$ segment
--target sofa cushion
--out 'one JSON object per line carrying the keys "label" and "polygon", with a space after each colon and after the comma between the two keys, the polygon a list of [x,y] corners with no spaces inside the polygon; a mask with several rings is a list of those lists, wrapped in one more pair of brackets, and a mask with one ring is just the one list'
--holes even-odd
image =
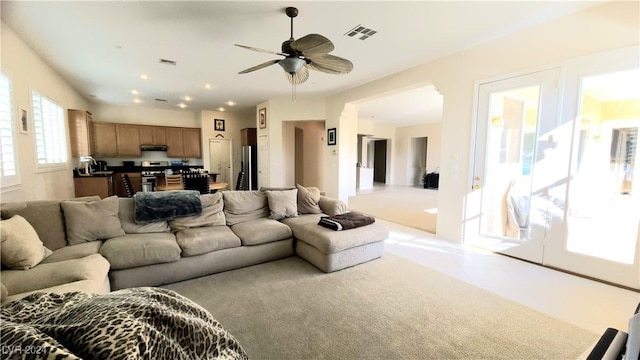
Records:
{"label": "sofa cushion", "polygon": [[323,213],[319,206],[320,196],[320,190],[316,187],[304,187],[300,185],[296,185],[298,191],[297,200],[298,214],[316,214]]}
{"label": "sofa cushion", "polygon": [[176,241],[174,234],[170,233],[151,233],[149,234],[129,234],[107,240],[100,249],[100,253],[109,261],[112,269],[124,269],[154,264],[172,262],[180,259],[181,250]]}
{"label": "sofa cushion", "polygon": [[235,225],[231,226],[231,230],[239,237],[243,245],[256,245],[288,239],[292,237],[292,231],[288,226],[278,221],[265,218],[261,218],[250,221],[239,223]]}
{"label": "sofa cushion", "polygon": [[88,241],[101,240],[124,235],[125,234],[118,217],[119,206],[117,196],[112,196],[102,200],[85,202],[73,201],[62,201],[61,205],[64,213],[67,235],[67,240],[69,245],[73,245]]}
{"label": "sofa cushion", "polygon": [[256,191],[225,191],[222,192],[224,200],[224,211],[227,225],[231,226],[236,224],[261,218],[265,218],[269,216],[269,209],[266,195],[264,192]]}
{"label": "sofa cushion", "polygon": [[177,232],[175,235],[178,244],[182,250],[182,256],[185,257],[198,255],[214,251],[241,246],[241,241],[228,226],[211,226],[209,227],[201,227],[185,229]]}
{"label": "sofa cushion", "polygon": [[31,269],[23,271],[17,270],[8,270],[2,271],[2,282],[7,288],[9,295],[44,289],[55,286],[82,280],[95,280],[103,283],[109,271],[109,264],[103,257],[98,254],[94,254],[87,257],[46,264],[41,264]]}
{"label": "sofa cushion", "polygon": [[388,229],[379,223],[375,223],[361,227],[342,231],[336,231],[317,225],[322,215],[302,215],[296,218],[291,218],[283,219],[282,222],[290,227],[296,239],[314,247],[324,254],[331,254],[359,246],[382,241],[388,237]]}
{"label": "sofa cushion", "polygon": [[279,220],[288,217],[293,217],[298,216],[297,203],[297,189],[291,189],[293,190],[279,191],[266,191],[270,212],[269,219]]}
{"label": "sofa cushion", "polygon": [[40,264],[50,263],[82,258],[94,254],[99,254],[99,250],[102,245],[102,241],[93,241],[74,245],[70,245],[56,250],[49,256],[44,259]]}
{"label": "sofa cushion", "polygon": [[19,215],[26,219],[31,224],[46,247],[53,250],[66,246],[66,237],[64,219],[60,206],[60,201],[40,201],[36,202],[3,204],[2,215],[3,220],[9,218],[15,215]]}
{"label": "sofa cushion", "polygon": [[169,222],[172,231],[178,231],[189,228],[209,226],[222,226],[226,225],[225,216],[223,210],[224,202],[223,204],[222,193],[218,192],[213,194],[205,194],[200,196],[202,207],[202,211],[200,215],[188,216],[175,219]]}
{"label": "sofa cushion", "polygon": [[1,239],[0,244],[0,258],[3,265],[11,269],[20,270],[30,269],[40,263],[45,257],[49,256],[52,252],[44,246],[37,233],[27,220],[20,215],[16,215],[11,218],[1,221],[0,228]]}
{"label": "sofa cushion", "polygon": [[166,220],[157,221],[144,224],[137,224],[135,221],[135,202],[133,198],[118,198],[119,208],[118,216],[125,234],[147,233],[168,232],[170,231],[168,223]]}
{"label": "sofa cushion", "polygon": [[[36,200],[38,201],[14,202],[4,203],[0,205],[2,219],[7,219],[15,215],[20,215],[26,219],[35,229],[44,245],[51,250],[55,250],[63,247],[67,245],[64,218],[59,200]],[[100,200],[100,196],[88,196],[71,199],[75,201],[91,201]]]}

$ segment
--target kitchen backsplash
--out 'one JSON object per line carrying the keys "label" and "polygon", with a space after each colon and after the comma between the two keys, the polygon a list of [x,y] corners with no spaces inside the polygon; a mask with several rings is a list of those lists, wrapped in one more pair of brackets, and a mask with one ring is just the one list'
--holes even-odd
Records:
{"label": "kitchen backsplash", "polygon": [[[103,160],[108,162],[108,166],[123,166],[123,161],[134,161],[134,166],[140,166],[142,161],[168,161],[170,165],[172,161],[178,161],[181,159],[173,158],[168,158],[165,151],[150,151],[148,152],[143,152],[142,157],[136,158],[109,158],[97,157],[96,160]],[[199,165],[203,165],[203,160],[200,158],[187,158],[189,166],[190,164],[195,166]]]}

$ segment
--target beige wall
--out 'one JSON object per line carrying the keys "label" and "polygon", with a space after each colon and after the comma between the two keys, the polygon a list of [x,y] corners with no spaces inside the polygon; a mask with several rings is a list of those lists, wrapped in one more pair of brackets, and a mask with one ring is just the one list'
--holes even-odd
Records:
{"label": "beige wall", "polygon": [[[72,169],[77,165],[71,160],[70,148],[68,148],[69,161],[65,170],[46,172],[35,172],[35,145],[31,101],[31,91],[36,90],[59,104],[65,111],[70,108],[89,110],[89,103],[79,94],[57,73],[53,70],[16,35],[6,24],[2,21],[0,33],[2,72],[12,80],[13,92],[14,115],[16,119],[21,108],[28,111],[29,134],[17,134],[16,141],[18,160],[18,168],[21,184],[10,191],[3,190],[0,201],[5,202],[31,200],[59,199],[70,198],[74,196],[73,176]],[[67,140],[69,135],[67,130]]]}
{"label": "beige wall", "polygon": [[394,146],[392,150],[393,167],[394,169],[392,179],[392,184],[407,185],[416,185],[414,182],[414,175],[412,170],[413,164],[411,164],[412,157],[410,153],[411,147],[411,141],[413,138],[428,137],[427,148],[427,171],[431,172],[440,167],[442,140],[441,142],[442,123],[431,123],[425,125],[397,128],[395,137]]}
{"label": "beige wall", "polygon": [[[438,219],[438,237],[461,243],[463,236],[464,201],[471,184],[471,160],[474,95],[476,85],[479,81],[499,76],[522,73],[560,63],[564,60],[589,54],[638,44],[639,6],[638,2],[611,2],[537,26],[438,60],[415,67],[329,97],[327,104],[327,127],[338,126],[340,135],[340,166],[345,166],[353,154],[357,154],[356,131],[352,129],[343,112],[347,104],[395,89],[406,88],[417,83],[432,82],[444,97]],[[337,171],[330,176],[327,194],[347,200],[350,177]]]}
{"label": "beige wall", "polygon": [[301,185],[306,186],[314,186],[324,191],[324,184],[322,171],[324,166],[324,149],[326,146],[326,134],[324,121],[293,121],[289,122],[283,122],[283,153],[285,173],[285,182],[283,186],[295,186],[295,128],[300,128],[303,132],[303,141],[304,145],[303,158],[303,172],[304,176]]}
{"label": "beige wall", "polygon": [[[268,158],[258,153],[258,167],[264,173],[268,173],[262,181],[258,181],[259,187],[281,187],[294,185],[293,166],[293,158],[290,150],[293,131],[285,131],[284,123],[294,121],[321,121],[326,118],[325,105],[325,98],[311,99],[299,98],[293,103],[290,97],[270,99],[256,106],[256,124],[258,109],[267,108],[267,129],[258,129],[258,136],[267,134],[269,143]],[[324,158],[327,150],[325,145],[323,154]],[[285,138],[285,133],[289,134]]]}
{"label": "beige wall", "polygon": [[[212,111],[201,111],[199,115],[201,127],[202,143],[202,148],[203,156],[202,161],[205,169],[210,169],[209,148],[209,139],[216,138],[221,136],[226,139],[231,139],[232,143],[233,161],[232,182],[230,185],[232,189],[235,189],[237,175],[240,170],[241,154],[241,141],[240,130],[244,128],[255,127],[254,114],[250,113],[239,113]],[[225,119],[225,132],[214,131],[214,119]]]}

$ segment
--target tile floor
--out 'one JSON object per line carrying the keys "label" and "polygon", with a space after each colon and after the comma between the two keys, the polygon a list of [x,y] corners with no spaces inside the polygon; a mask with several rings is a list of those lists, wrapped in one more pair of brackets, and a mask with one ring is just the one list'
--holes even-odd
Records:
{"label": "tile floor", "polygon": [[[385,245],[387,252],[400,256],[524,305],[591,331],[600,335],[608,326],[624,330],[628,329],[628,321],[635,308],[640,301],[640,293],[627,290],[557,271],[501,255],[437,239],[434,234],[416,228],[377,218],[390,229],[390,236]],[[349,199],[350,209],[367,212],[366,202],[352,201],[365,194],[359,194]],[[385,191],[379,185],[375,191]],[[402,201],[396,197],[397,203]]]}

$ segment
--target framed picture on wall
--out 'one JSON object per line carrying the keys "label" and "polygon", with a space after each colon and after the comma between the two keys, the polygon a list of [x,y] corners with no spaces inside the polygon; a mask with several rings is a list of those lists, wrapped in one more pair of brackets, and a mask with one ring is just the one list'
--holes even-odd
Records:
{"label": "framed picture on wall", "polygon": [[263,108],[259,110],[259,125],[260,129],[265,129],[267,126],[267,115],[266,108]]}
{"label": "framed picture on wall", "polygon": [[336,145],[336,128],[331,128],[327,130],[327,141],[328,145]]}
{"label": "framed picture on wall", "polygon": [[19,128],[19,132],[23,134],[28,134],[28,122],[27,111],[21,108],[20,112],[20,116],[19,121],[20,121]]}
{"label": "framed picture on wall", "polygon": [[221,119],[214,119],[214,130],[217,131],[225,131],[225,120]]}

